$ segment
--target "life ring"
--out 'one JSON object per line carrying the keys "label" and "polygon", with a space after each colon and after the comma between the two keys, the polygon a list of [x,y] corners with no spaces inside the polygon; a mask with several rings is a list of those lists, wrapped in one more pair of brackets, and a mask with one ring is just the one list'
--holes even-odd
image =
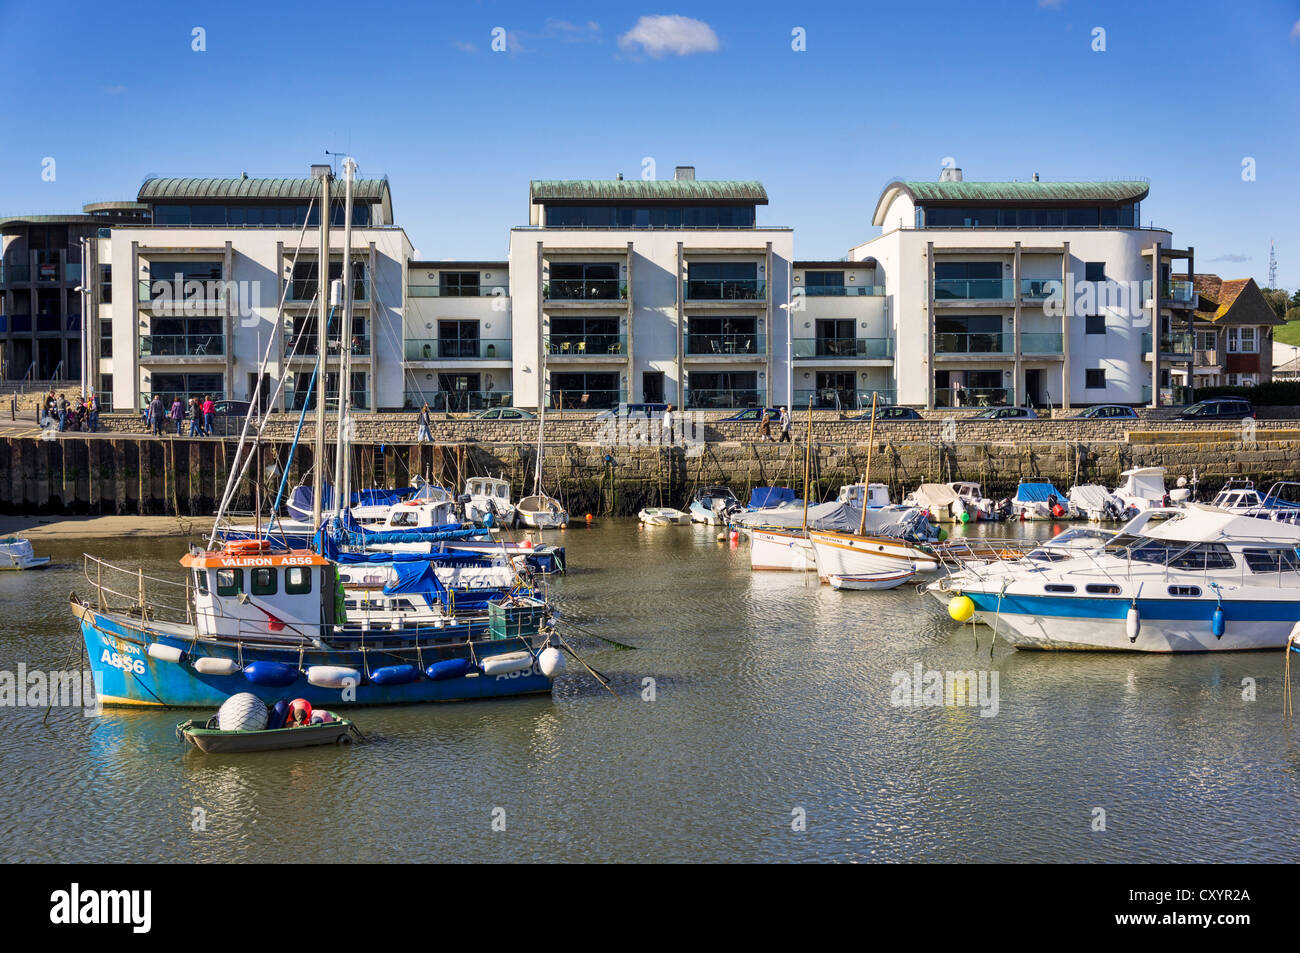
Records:
{"label": "life ring", "polygon": [[270,551],[271,545],[269,540],[250,539],[226,542],[225,551],[230,554],[235,555],[259,553]]}

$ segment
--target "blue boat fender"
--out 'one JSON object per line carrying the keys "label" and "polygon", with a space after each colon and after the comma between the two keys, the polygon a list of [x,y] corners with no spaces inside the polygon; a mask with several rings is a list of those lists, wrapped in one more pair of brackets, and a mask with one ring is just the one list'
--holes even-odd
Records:
{"label": "blue boat fender", "polygon": [[417,680],[420,676],[420,669],[415,664],[399,664],[373,669],[370,674],[371,683],[381,686],[392,686],[406,684]]}
{"label": "blue boat fender", "polygon": [[247,680],[257,685],[268,687],[286,687],[298,680],[300,673],[296,667],[285,663],[270,661],[260,660],[248,664],[244,669],[244,675]]}
{"label": "blue boat fender", "polygon": [[435,681],[446,680],[465,676],[476,669],[469,659],[463,658],[445,659],[431,664],[424,670],[428,678]]}
{"label": "blue boat fender", "polygon": [[281,699],[275,703],[268,718],[267,729],[271,730],[283,728],[289,712],[289,701],[286,699]]}
{"label": "blue boat fender", "polygon": [[1224,612],[1221,606],[1217,606],[1212,615],[1211,624],[1212,633],[1216,639],[1221,639],[1225,632],[1226,628],[1226,621]]}

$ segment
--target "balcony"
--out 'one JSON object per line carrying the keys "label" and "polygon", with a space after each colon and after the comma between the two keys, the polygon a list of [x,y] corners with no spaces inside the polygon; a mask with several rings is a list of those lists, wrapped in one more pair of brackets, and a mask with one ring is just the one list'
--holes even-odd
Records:
{"label": "balcony", "polygon": [[623,358],[627,353],[627,345],[626,334],[596,334],[576,335],[556,334],[547,338],[547,353],[553,357],[561,359],[576,358]]}
{"label": "balcony", "polygon": [[934,283],[934,300],[959,300],[963,301],[984,300],[1010,301],[1013,297],[1013,282],[1008,279],[936,279]]}
{"label": "balcony", "polygon": [[[288,281],[288,290],[285,299],[287,303],[298,305],[311,303],[316,297],[319,289],[317,278],[309,279],[295,279]],[[358,303],[369,303],[369,280],[362,278],[353,281],[353,302]]]}
{"label": "balcony", "polygon": [[691,409],[739,409],[765,406],[766,393],[763,389],[688,389],[686,396],[686,408]]}
{"label": "balcony", "polygon": [[138,281],[138,302],[142,305],[148,305],[151,310],[186,310],[190,313],[219,314],[222,308],[224,283],[218,279],[182,281],[178,286],[174,279],[160,278],[155,280],[143,279]]}
{"label": "balcony", "polygon": [[[1193,337],[1191,332],[1181,332],[1162,335],[1160,339],[1160,352],[1162,356],[1166,356],[1185,359],[1192,357],[1194,349],[1193,344]],[[1148,331],[1142,333],[1141,350],[1144,355],[1152,354],[1152,333]]]}
{"label": "balcony", "polygon": [[23,263],[18,264],[0,264],[0,284],[15,283],[26,283],[30,281],[30,265]]}
{"label": "balcony", "polygon": [[484,285],[465,287],[460,287],[433,285],[408,285],[408,293],[409,297],[475,297],[508,296],[509,292],[507,285]]}
{"label": "balcony", "polygon": [[[286,330],[285,339],[286,357],[297,360],[314,360],[318,352],[318,335],[311,333],[294,335]],[[351,351],[352,356],[367,356],[371,353],[369,335],[359,335],[352,338]],[[330,359],[339,356],[340,342],[337,337],[329,337],[327,341]]]}
{"label": "balcony", "polygon": [[53,313],[38,313],[36,316],[36,326],[35,330],[39,333],[58,333],[65,330],[64,323],[64,319],[62,315]]}
{"label": "balcony", "polygon": [[766,281],[759,279],[688,279],[685,283],[685,300],[693,302],[755,302],[766,301],[767,294]]}
{"label": "balcony", "polygon": [[796,338],[793,342],[793,356],[796,360],[805,359],[837,359],[882,360],[892,359],[894,352],[894,340],[890,338],[836,337],[820,337],[818,338]]}
{"label": "balcony", "polygon": [[712,356],[716,357],[761,356],[766,354],[765,339],[764,334],[738,333],[707,334],[689,333],[685,337],[685,353],[689,356]]}
{"label": "balcony", "polygon": [[9,326],[10,333],[30,333],[32,330],[32,317],[30,313],[8,314]]}
{"label": "balcony", "polygon": [[626,286],[621,284],[620,279],[556,279],[544,284],[543,289],[544,300],[552,302],[582,302],[586,301],[613,302],[626,299]]}
{"label": "balcony", "polygon": [[1015,405],[1015,389],[1002,387],[990,388],[935,388],[935,407],[990,407]]}
{"label": "balcony", "polygon": [[[797,414],[801,410],[806,410],[811,397],[813,409],[828,409],[847,412],[869,411],[871,407],[873,390],[859,390],[855,391],[832,388],[795,390],[791,414]],[[877,396],[877,406],[882,407],[896,402],[896,388],[882,389],[878,388],[873,391]]]}
{"label": "balcony", "polygon": [[404,391],[404,406],[409,409],[418,410],[425,402],[429,404],[431,411],[446,413],[462,413],[475,412],[495,407],[511,406],[513,395],[511,391],[477,390],[434,390],[422,391],[417,389]]}
{"label": "balcony", "polygon": [[1063,334],[1058,332],[1022,332],[1020,338],[1020,350],[1022,354],[1063,354]]}
{"label": "balcony", "polygon": [[589,410],[614,408],[627,402],[626,390],[620,389],[559,391],[552,389],[548,396],[548,408],[559,410]]}
{"label": "balcony", "polygon": [[854,285],[836,286],[808,286],[802,289],[796,288],[795,294],[802,292],[806,297],[847,297],[870,296],[882,296],[886,293],[883,285]]}
{"label": "balcony", "polygon": [[154,335],[140,336],[140,358],[177,357],[224,357],[224,335],[214,334],[190,334],[188,335]]}
{"label": "balcony", "polygon": [[407,339],[405,343],[405,356],[408,361],[508,360],[512,357],[512,339],[483,339]]}
{"label": "balcony", "polygon": [[1221,362],[1219,353],[1217,349],[1199,349],[1194,351],[1194,364],[1198,367],[1216,367],[1220,366]]}
{"label": "balcony", "polygon": [[1008,336],[1001,332],[936,332],[935,337],[935,354],[989,354],[994,355],[1007,353],[1004,347],[1004,338]]}
{"label": "balcony", "polygon": [[1020,284],[1021,299],[1040,301],[1062,297],[1063,289],[1062,281],[1057,279],[1022,278]]}

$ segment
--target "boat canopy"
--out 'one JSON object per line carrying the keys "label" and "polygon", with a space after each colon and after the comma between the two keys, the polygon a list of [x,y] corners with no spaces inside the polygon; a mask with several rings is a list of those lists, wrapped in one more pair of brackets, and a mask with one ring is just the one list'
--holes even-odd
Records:
{"label": "boat canopy", "polygon": [[[807,516],[809,529],[856,533],[862,522],[862,511],[860,507],[838,501],[809,506]],[[799,529],[803,524],[803,512],[802,508],[782,507],[750,512],[737,517],[736,524],[749,528]],[[910,527],[908,516],[918,515],[919,511],[913,509],[899,510],[868,509],[864,531],[869,535],[898,535]]]}
{"label": "boat canopy", "polygon": [[922,483],[913,495],[917,505],[928,509],[939,508],[949,506],[961,498],[952,486],[934,483]]}
{"label": "boat canopy", "polygon": [[786,487],[756,487],[751,490],[751,494],[748,504],[748,509],[755,510],[776,507],[784,503],[790,503],[797,502],[793,490]]}
{"label": "boat canopy", "polygon": [[382,589],[385,595],[412,594],[426,596],[432,602],[435,598],[445,608],[454,608],[460,610],[483,610],[491,602],[509,594],[509,590],[497,588],[487,588],[457,591],[454,598],[444,583],[438,578],[434,564],[427,560],[421,561],[406,561],[393,563],[391,567],[396,578]]}
{"label": "boat canopy", "polygon": [[1020,484],[1013,501],[1017,503],[1036,503],[1041,502],[1046,503],[1054,495],[1058,501],[1067,499],[1066,495],[1058,490],[1050,483],[1043,482],[1035,483],[1024,482]]}
{"label": "boat canopy", "polygon": [[717,498],[735,500],[736,498],[734,493],[729,487],[718,485],[712,485],[700,488],[696,491],[694,499],[697,501],[704,501]]}
{"label": "boat canopy", "polygon": [[[389,506],[414,497],[420,491],[421,487],[411,486],[394,490],[376,489],[363,489],[350,494],[350,506]],[[312,487],[304,484],[294,487],[286,506],[290,514],[302,519],[310,519],[313,511],[314,492]],[[322,511],[331,511],[335,507],[333,485],[325,484],[322,493]]]}
{"label": "boat canopy", "polygon": [[1104,485],[1088,485],[1076,486],[1071,489],[1069,495],[1069,502],[1079,508],[1091,511],[1101,511],[1112,497],[1110,492]]}
{"label": "boat canopy", "polygon": [[1300,547],[1300,527],[1286,522],[1260,519],[1256,517],[1228,512],[1202,504],[1189,503],[1184,509],[1160,523],[1140,529],[1140,536],[1190,543],[1200,542],[1235,543],[1255,543],[1277,547]]}

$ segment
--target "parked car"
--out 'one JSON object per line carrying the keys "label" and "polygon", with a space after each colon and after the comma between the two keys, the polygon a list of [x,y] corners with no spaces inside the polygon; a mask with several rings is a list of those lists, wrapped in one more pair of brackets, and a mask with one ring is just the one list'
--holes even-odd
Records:
{"label": "parked car", "polygon": [[780,408],[763,408],[756,407],[742,410],[721,420],[727,422],[748,422],[757,423],[765,409],[769,415],[772,422],[776,423],[780,418]]}
{"label": "parked car", "polygon": [[536,419],[536,415],[531,412],[511,407],[495,407],[483,411],[475,415],[475,419],[488,420],[531,420]]}
{"label": "parked car", "polygon": [[251,405],[250,401],[227,399],[214,400],[214,417],[236,417],[242,419],[247,417]]}
{"label": "parked car", "polygon": [[1241,398],[1211,398],[1188,406],[1180,414],[1180,419],[1191,420],[1219,420],[1232,419],[1239,420],[1247,417],[1254,418],[1258,415],[1249,400]]}
{"label": "parked car", "polygon": [[625,410],[628,417],[645,417],[651,419],[661,418],[669,405],[665,403],[629,403],[620,407],[612,408],[596,415],[595,420],[605,420],[612,419],[618,416],[622,410]]}
{"label": "parked car", "polygon": [[1136,419],[1138,415],[1132,406],[1117,404],[1103,404],[1091,407],[1076,415],[1072,419],[1086,420],[1109,419]]}
{"label": "parked car", "polygon": [[[913,408],[895,405],[877,406],[876,413],[876,420],[883,421],[923,420],[923,416]],[[848,418],[857,421],[869,421],[872,415],[870,409],[858,415]]]}
{"label": "parked car", "polygon": [[1025,407],[992,407],[966,419],[971,420],[1020,420],[1037,419],[1037,414],[1033,409]]}

